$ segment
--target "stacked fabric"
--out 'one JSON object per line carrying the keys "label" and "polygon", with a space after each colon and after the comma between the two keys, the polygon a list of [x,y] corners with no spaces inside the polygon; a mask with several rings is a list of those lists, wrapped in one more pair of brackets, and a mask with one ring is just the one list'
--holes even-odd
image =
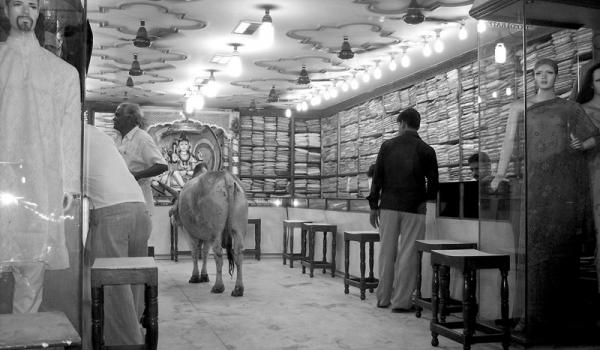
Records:
{"label": "stacked fabric", "polygon": [[387,113],[391,113],[399,111],[401,108],[401,102],[400,98],[399,93],[398,91],[394,91],[383,96],[382,101],[384,108]]}
{"label": "stacked fabric", "polygon": [[355,140],[358,138],[358,123],[354,123],[356,124],[352,124],[342,127],[340,130],[340,142],[345,142]]}
{"label": "stacked fabric", "polygon": [[323,161],[326,162],[330,162],[337,161],[337,145],[329,147],[324,147],[322,148],[323,152]]}
{"label": "stacked fabric", "polygon": [[358,150],[357,143],[355,142],[344,142],[346,143],[341,143],[339,149],[340,155],[340,159],[343,159],[354,158],[358,157]]}
{"label": "stacked fabric", "polygon": [[339,174],[343,174],[356,173],[358,170],[358,164],[357,159],[343,159],[345,160],[340,160],[340,162],[338,168]]}
{"label": "stacked fabric", "polygon": [[336,175],[337,173],[337,168],[338,166],[337,161],[333,161],[331,162],[324,162],[323,165],[323,172],[322,170],[323,175],[327,176],[332,175]]}
{"label": "stacked fabric", "polygon": [[362,158],[363,155],[367,156],[368,155],[377,154],[383,141],[383,139],[380,135],[379,137],[375,137],[363,138],[360,140],[359,147],[359,153]]}
{"label": "stacked fabric", "polygon": [[377,158],[377,154],[368,155],[364,156],[362,154],[359,158],[359,172],[364,173],[362,172],[366,173],[371,165],[375,163]]}

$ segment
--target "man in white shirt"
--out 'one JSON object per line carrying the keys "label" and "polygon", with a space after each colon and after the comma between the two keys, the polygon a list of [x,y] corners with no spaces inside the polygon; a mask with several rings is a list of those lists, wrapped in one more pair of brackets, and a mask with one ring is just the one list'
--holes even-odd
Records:
{"label": "man in white shirt", "polygon": [[[150,235],[151,223],[143,194],[110,137],[92,125],[86,125],[85,134],[85,166],[84,170],[85,192],[90,201],[90,231],[87,238],[86,251],[90,265],[98,257],[124,257],[147,256],[147,243]],[[142,286],[132,286],[122,285],[105,287],[104,330],[106,345],[128,345],[144,343],[138,320],[142,313],[143,291]]]}
{"label": "man in white shirt", "polygon": [[151,186],[151,178],[159,175],[168,170],[168,166],[159,149],[150,135],[145,131],[140,128],[143,124],[143,115],[139,105],[132,103],[121,103],[115,111],[114,128],[121,134],[122,138],[118,145],[118,149],[125,161],[130,171],[142,189],[150,215],[152,215],[153,201]]}
{"label": "man in white shirt", "polygon": [[37,312],[42,300],[44,275],[47,269],[65,269],[69,267],[69,257],[65,241],[64,222],[75,218],[63,215],[74,195],[80,192],[80,145],[81,111],[79,78],[75,68],[41,47],[33,31],[40,13],[39,0],[4,0],[4,13],[10,22],[10,31],[6,42],[0,43],[0,225],[0,270],[11,271],[15,279],[13,303],[13,313]]}

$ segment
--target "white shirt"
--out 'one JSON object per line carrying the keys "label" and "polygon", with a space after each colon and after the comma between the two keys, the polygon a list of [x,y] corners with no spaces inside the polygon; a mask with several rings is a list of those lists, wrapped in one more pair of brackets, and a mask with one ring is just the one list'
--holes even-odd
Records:
{"label": "white shirt", "polygon": [[65,243],[64,222],[73,218],[63,218],[62,199],[64,192],[80,192],[81,116],[79,76],[75,68],[41,47],[33,33],[21,34],[11,33],[6,42],[0,44],[0,162],[5,162],[0,165],[0,192],[9,192],[21,197],[22,201],[15,205],[0,207],[0,265],[4,262],[43,262],[51,269],[60,269],[68,267],[68,254]]}
{"label": "white shirt", "polygon": [[[125,161],[130,171],[135,172],[141,171],[147,169],[155,164],[162,164],[167,165],[158,147],[150,135],[145,131],[136,126],[125,135],[121,140],[118,149]],[[153,204],[153,199],[151,187],[151,178],[145,178],[137,180],[142,189],[149,211],[152,212]]]}
{"label": "white shirt", "polygon": [[96,209],[118,204],[130,202],[139,202],[144,203],[145,199],[140,187],[129,170],[125,161],[117,149],[110,137],[97,128],[91,125],[86,125],[85,134],[84,172],[85,186],[85,193],[90,199],[92,207]]}

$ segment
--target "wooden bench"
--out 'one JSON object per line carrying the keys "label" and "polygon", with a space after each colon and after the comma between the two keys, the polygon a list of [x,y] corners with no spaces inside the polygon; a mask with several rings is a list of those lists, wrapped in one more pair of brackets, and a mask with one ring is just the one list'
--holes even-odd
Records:
{"label": "wooden bench", "polygon": [[158,277],[157,266],[153,258],[147,257],[123,257],[121,258],[96,258],[91,269],[92,313],[92,344],[94,350],[114,348],[114,349],[139,348],[141,346],[120,346],[108,347],[104,346],[103,327],[103,302],[104,298],[103,287],[109,285],[145,284],[145,310],[141,325],[146,329],[145,344],[144,348],[156,350],[158,339]]}
{"label": "wooden bench", "polygon": [[0,349],[40,349],[50,347],[65,349],[81,349],[81,340],[80,336],[64,313],[60,312],[38,312],[40,313],[18,314],[0,314]]}
{"label": "wooden bench", "polygon": [[[348,294],[350,285],[360,288],[360,299],[365,300],[365,290],[369,289],[371,293],[378,285],[379,280],[374,277],[373,269],[374,267],[374,243],[380,241],[379,231],[344,231],[345,257],[345,267],[344,290],[345,294]],[[349,274],[350,248],[350,243],[352,240],[360,243],[360,277],[353,276]],[[365,250],[365,246],[368,241],[369,245],[369,276],[365,277],[366,268],[365,263],[366,258]]]}

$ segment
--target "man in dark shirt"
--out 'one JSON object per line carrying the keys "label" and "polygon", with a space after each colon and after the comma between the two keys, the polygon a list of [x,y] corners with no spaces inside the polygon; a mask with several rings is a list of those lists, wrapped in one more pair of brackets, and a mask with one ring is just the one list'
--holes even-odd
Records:
{"label": "man in dark shirt", "polygon": [[[368,200],[371,209],[370,220],[372,227],[379,228],[381,245],[379,256],[379,283],[376,293],[379,307],[388,307],[391,303],[393,312],[409,311],[412,307],[411,296],[416,285],[415,277],[417,268],[418,256],[414,246],[416,240],[425,238],[425,223],[426,201],[436,199],[438,187],[438,169],[435,151],[420,138],[417,132],[420,125],[420,115],[414,108],[409,108],[399,113],[398,120],[400,128],[399,136],[384,142],[379,151],[375,166],[375,171]],[[402,240],[398,248],[399,236]]]}

